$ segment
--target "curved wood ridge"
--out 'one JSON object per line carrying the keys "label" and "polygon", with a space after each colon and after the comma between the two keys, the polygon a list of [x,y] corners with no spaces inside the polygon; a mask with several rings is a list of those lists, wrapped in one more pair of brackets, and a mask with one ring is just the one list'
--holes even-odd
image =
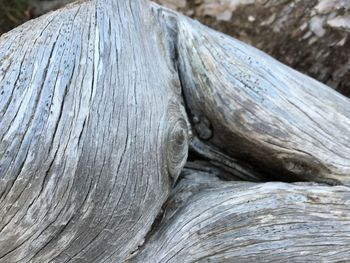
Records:
{"label": "curved wood ridge", "polygon": [[163,39],[159,37],[157,26],[149,13],[148,3],[141,1],[87,1],[72,5],[28,23],[1,37],[0,44],[0,88],[1,92],[0,109],[0,173],[1,177],[0,222],[0,262],[112,262],[121,262],[142,243],[168,194],[172,182],[180,172],[187,157],[187,122],[181,103],[179,82],[168,56]]}
{"label": "curved wood ridge", "polygon": [[224,182],[209,173],[190,170],[185,170],[185,177],[176,187],[167,202],[167,210],[169,214],[133,261],[135,262],[258,262],[346,262],[350,257],[349,245],[350,239],[350,188],[342,186],[331,187],[307,183],[299,184],[274,183]]}
{"label": "curved wood ridge", "polygon": [[350,93],[350,60],[348,55],[350,51],[350,0],[310,0],[306,1],[290,0],[154,0],[157,2],[188,15],[219,31],[232,36],[256,47],[282,62],[324,83],[349,97]]}
{"label": "curved wood ridge", "polygon": [[300,73],[284,65],[262,52],[246,44],[208,28],[190,19],[171,11],[164,11],[164,18],[171,26],[176,20],[178,63],[186,104],[196,135],[204,142],[225,152],[230,156],[255,165],[260,170],[278,180],[301,180],[350,185],[350,100],[323,84]]}

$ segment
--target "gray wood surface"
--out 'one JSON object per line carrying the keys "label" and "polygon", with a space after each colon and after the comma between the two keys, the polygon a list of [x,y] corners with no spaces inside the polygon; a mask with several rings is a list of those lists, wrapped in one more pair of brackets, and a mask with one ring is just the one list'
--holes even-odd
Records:
{"label": "gray wood surface", "polygon": [[312,77],[350,97],[350,60],[348,55],[350,51],[350,0],[307,0],[303,1],[289,0],[162,0],[155,1],[190,16],[219,31],[232,36],[256,47],[282,62]]}
{"label": "gray wood surface", "polygon": [[130,262],[254,262],[348,262],[350,258],[349,244],[350,240],[350,188],[343,186],[330,187],[307,183],[290,184],[273,182],[259,184],[239,181],[235,182],[224,182],[210,173],[185,168],[185,176],[172,192],[166,204],[165,220],[161,223],[137,256]]}
{"label": "gray wood surface", "polygon": [[121,262],[142,243],[168,194],[171,185],[178,175],[187,156],[187,122],[181,102],[179,80],[168,57],[164,42],[151,15],[147,4],[140,1],[87,1],[73,5],[30,22],[1,37],[0,44],[0,85],[1,89],[0,112],[0,173],[1,177],[0,200],[0,262]]}
{"label": "gray wood surface", "polygon": [[165,15],[170,22],[176,20],[177,34],[176,41],[178,56],[179,71],[188,113],[198,137],[208,145],[213,146],[233,157],[252,163],[276,180],[298,180],[350,184],[350,114],[349,99],[319,82],[284,65],[262,52],[244,43],[210,29],[194,21],[174,13]]}
{"label": "gray wood surface", "polygon": [[[350,185],[350,101],[330,88],[281,64],[265,54],[232,38],[216,32],[174,12],[143,0],[93,0],[79,2],[29,22],[0,37],[0,262],[124,262],[129,259],[151,262],[171,257],[176,262],[183,261],[186,250],[189,262],[205,257],[222,258],[221,243],[228,243],[224,248],[230,252],[242,232],[235,232],[235,221],[219,212],[225,208],[222,201],[229,202],[227,208],[235,215],[250,211],[253,222],[258,216],[271,225],[263,240],[279,236],[286,239],[290,233],[293,238],[304,240],[303,247],[288,247],[285,253],[274,254],[266,260],[297,258],[305,251],[317,254],[316,247],[304,248],[311,237],[296,229],[281,229],[281,218],[267,214],[269,206],[282,214],[290,212],[287,225],[299,216],[298,208],[303,207],[303,222],[314,231],[312,242],[320,242],[322,249],[318,256],[331,260],[349,257],[345,244],[349,243],[347,232],[350,219],[346,206],[349,197],[345,186],[330,187],[312,185],[299,186],[284,184],[225,183],[219,180],[238,178],[257,181],[270,180],[302,180]],[[162,217],[171,190],[176,185],[188,182],[179,177],[187,158],[189,146],[211,165],[195,164],[197,168],[207,170],[210,175],[219,174],[221,179],[203,179],[212,191],[203,189],[183,207],[190,212],[178,213],[176,207]],[[202,229],[195,245],[178,226],[203,212],[204,217],[218,212],[217,218],[208,217],[209,228],[195,224],[194,229]],[[273,242],[244,248],[244,241],[240,254],[229,254],[233,259],[256,258],[257,251],[273,249]],[[167,242],[166,231],[176,231],[176,238]],[[232,199],[243,200],[247,196],[255,202],[235,203]],[[211,231],[222,234],[222,239],[209,238]],[[243,232],[255,234],[254,226],[247,225]],[[317,205],[306,203],[309,194]],[[157,232],[160,221],[164,230]],[[261,203],[261,213],[254,210]],[[194,246],[205,248],[205,253]],[[163,244],[154,250],[162,240]]]}

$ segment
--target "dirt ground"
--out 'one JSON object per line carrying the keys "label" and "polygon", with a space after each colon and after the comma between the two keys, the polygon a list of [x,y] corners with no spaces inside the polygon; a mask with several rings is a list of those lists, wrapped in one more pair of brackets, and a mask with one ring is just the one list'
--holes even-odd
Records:
{"label": "dirt ground", "polygon": [[0,0],[0,35],[6,32],[28,20],[32,18],[27,0]]}

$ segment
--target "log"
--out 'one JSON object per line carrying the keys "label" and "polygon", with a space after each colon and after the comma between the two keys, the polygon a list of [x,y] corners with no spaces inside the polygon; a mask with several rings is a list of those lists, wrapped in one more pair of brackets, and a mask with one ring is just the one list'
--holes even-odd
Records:
{"label": "log", "polygon": [[0,194],[0,262],[112,262],[121,262],[142,243],[167,196],[171,186],[180,172],[187,156],[187,121],[182,102],[179,79],[172,68],[165,42],[159,33],[159,27],[152,18],[148,4],[140,1],[88,1],[75,4],[27,23],[0,38],[0,173],[1,177]]}
{"label": "log", "polygon": [[[0,262],[123,262],[137,258],[143,247],[148,247],[149,237],[155,231],[170,192],[181,180],[180,174],[186,162],[189,148],[211,164],[209,168],[202,162],[196,165],[202,169],[215,170],[222,180],[238,178],[254,181],[279,180],[283,181],[300,180],[349,185],[350,165],[350,101],[330,88],[280,63],[263,53],[232,38],[214,31],[173,11],[142,0],[93,0],[78,2],[29,22],[0,37]],[[269,192],[265,185],[255,185],[250,192],[261,191],[264,196],[281,195],[288,187],[300,196],[304,190],[323,196],[318,187],[311,184],[295,190],[293,185],[277,186],[276,191]],[[324,224],[333,224],[331,220],[338,220],[345,230],[350,219],[345,212],[344,217],[331,211],[331,217],[323,219]],[[329,244],[324,242],[325,252],[335,248],[330,245],[348,241],[347,236],[337,236],[337,229]],[[326,191],[337,201],[346,200],[349,196],[338,194],[340,187],[328,187]],[[204,190],[203,195],[220,203],[220,190],[212,196]],[[282,210],[294,209],[293,203],[279,204]],[[319,209],[334,208],[322,201]],[[346,258],[348,254],[340,246],[338,252]],[[290,251],[280,256],[286,259],[295,252]],[[230,184],[230,196],[236,188]],[[312,225],[310,217],[306,216],[305,221]],[[324,240],[321,232],[315,239]],[[321,222],[313,227],[323,229]],[[247,211],[254,208],[246,204]]]}
{"label": "log", "polygon": [[306,183],[291,184],[271,182],[260,184],[239,181],[233,182],[224,182],[211,173],[198,171],[191,169],[184,169],[184,177],[172,192],[165,206],[166,210],[163,222],[159,224],[137,256],[129,262],[307,262],[347,262],[350,258],[349,244],[350,240],[350,188],[342,186],[333,187]]}
{"label": "log", "polygon": [[[217,30],[246,42],[264,51],[284,63],[332,87],[346,96],[350,97],[350,89],[348,84],[350,80],[350,63],[348,59],[350,35],[350,6],[348,1],[344,0],[295,1],[291,0],[278,1],[270,0],[251,0],[247,1],[227,0],[156,0],[156,2],[172,8],[192,17]],[[36,17],[56,9],[73,0],[27,0],[29,15]],[[3,30],[7,31],[7,25]],[[25,22],[28,17],[23,18]]]}
{"label": "log", "polygon": [[252,164],[259,170],[277,180],[301,180],[350,185],[350,116],[349,99],[319,82],[304,75],[284,65],[258,50],[239,41],[210,29],[196,22],[171,11],[164,10],[164,22],[173,27],[175,22],[177,32],[176,39],[178,69],[182,85],[187,111],[197,137],[205,144],[242,161]]}
{"label": "log", "polygon": [[256,47],[282,62],[324,83],[349,97],[350,93],[350,62],[348,54],[350,53],[350,2],[346,0],[315,0],[303,1],[285,0],[281,1],[269,0],[251,0],[247,1],[227,0],[155,0],[157,2],[188,15],[217,30],[241,40]]}
{"label": "log", "polygon": [[[227,0],[156,0],[156,2],[181,12],[219,31],[237,38],[262,50],[282,62],[324,83],[349,97],[350,93],[350,88],[348,84],[350,80],[350,62],[348,58],[350,51],[350,5],[348,1],[344,0],[295,1],[291,0],[278,1],[270,0],[251,0],[247,1]],[[42,15],[72,0],[29,0],[28,4],[34,16]]]}

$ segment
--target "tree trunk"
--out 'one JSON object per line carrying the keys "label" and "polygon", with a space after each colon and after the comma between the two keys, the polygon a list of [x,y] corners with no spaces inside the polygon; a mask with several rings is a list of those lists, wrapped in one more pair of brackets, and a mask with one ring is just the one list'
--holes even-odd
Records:
{"label": "tree trunk", "polygon": [[271,0],[248,0],[244,1],[238,0],[156,0],[157,2],[182,12],[220,31],[230,35],[254,46],[264,51],[284,63],[334,88],[345,95],[350,96],[350,59],[348,55],[350,51],[350,2],[346,0],[313,0],[303,1],[285,0],[281,1]]}
{"label": "tree trunk", "polygon": [[[203,26],[197,22],[155,4],[138,0],[96,0],[76,3],[27,23],[2,36],[0,44],[0,262],[143,262],[244,261],[258,261],[266,254],[266,261],[299,261],[301,256],[329,261],[350,260],[346,246],[349,242],[350,222],[349,210],[350,160],[350,100],[323,84],[291,69],[252,47]],[[311,181],[320,183],[341,184],[345,186],[328,186],[309,183],[304,184],[235,182],[222,182],[233,179],[256,181]],[[185,165],[189,149],[195,153],[190,157],[206,159]]]}

